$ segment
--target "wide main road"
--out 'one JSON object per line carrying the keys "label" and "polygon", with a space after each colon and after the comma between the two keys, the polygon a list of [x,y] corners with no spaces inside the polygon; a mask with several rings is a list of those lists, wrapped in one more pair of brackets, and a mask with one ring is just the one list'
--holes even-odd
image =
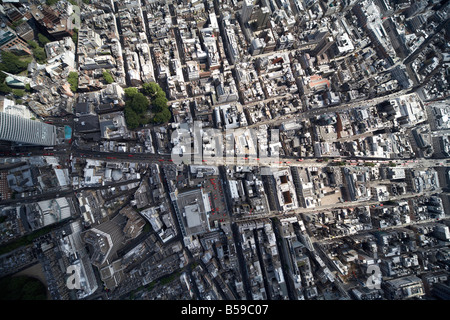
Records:
{"label": "wide main road", "polygon": [[[258,158],[254,156],[215,157],[205,156],[194,159],[194,156],[186,156],[182,158],[177,155],[153,153],[104,152],[87,149],[81,149],[74,146],[69,147],[65,145],[60,146],[55,146],[54,150],[45,150],[41,147],[35,147],[31,148],[25,152],[10,154],[0,154],[0,158],[8,158],[15,157],[18,163],[20,157],[26,158],[36,156],[54,156],[62,158],[63,162],[68,161],[70,157],[75,158],[82,158],[106,161],[117,161],[155,163],[159,164],[166,163],[173,163],[178,164],[184,159],[189,159],[190,162],[184,161],[185,164],[205,165],[212,165],[217,166],[226,165],[265,166],[274,168],[294,166],[303,167],[315,167],[319,168],[333,165],[333,161],[326,161],[322,158],[310,157],[299,159],[293,156],[265,157]],[[349,157],[341,156],[339,157],[330,157],[336,161],[346,162],[346,165],[365,165],[365,163],[375,163],[376,166],[385,165],[389,162],[394,163],[397,167],[408,168],[424,168],[444,165],[448,159],[426,159],[422,158],[418,159],[391,159],[367,157]],[[0,161],[2,164],[6,161]]]}
{"label": "wide main road", "polygon": [[[138,162],[162,164],[163,163],[181,163],[182,158],[177,155],[152,153],[102,152],[88,149],[68,148],[65,145],[60,148],[55,146],[55,150],[44,150],[41,148],[34,148],[25,153],[7,154],[0,155],[1,158],[7,158],[14,157],[19,159],[35,156],[54,156],[69,160],[70,155],[73,158],[82,158],[106,161]],[[326,161],[322,158],[309,157],[300,159],[292,156],[266,157],[257,158],[253,156],[247,157],[242,156],[228,157],[213,157],[205,156],[194,160],[193,156],[188,156],[183,159],[190,159],[190,162],[184,161],[185,164],[205,165],[212,165],[217,166],[226,165],[265,166],[275,168],[294,166],[301,167],[315,167],[319,168],[333,165],[333,161]],[[363,165],[366,163],[375,163],[376,166],[385,165],[389,162],[394,163],[397,167],[410,168],[424,168],[444,165],[447,159],[392,159],[365,157],[333,157],[339,161],[344,161],[348,166]]]}
{"label": "wide main road", "polygon": [[[325,167],[333,164],[329,161],[324,161],[320,158],[312,158],[298,159],[294,157],[264,157],[260,158],[252,157],[206,157],[206,156],[194,162],[191,157],[190,164],[203,165],[213,165],[217,166],[224,165],[241,165],[279,167],[299,166],[300,167]],[[177,155],[150,153],[135,153],[113,152],[103,152],[88,150],[72,150],[73,157],[77,157],[102,160],[119,161],[128,161],[132,162],[141,161],[148,163],[158,163],[169,162],[178,163]],[[365,162],[373,163],[390,161],[398,167],[407,168],[417,168],[438,166],[448,159],[417,159],[413,160],[401,159],[358,158],[352,157],[338,157],[343,161],[349,162],[348,165],[364,165]],[[63,151],[55,151],[54,156],[64,155],[68,153]]]}

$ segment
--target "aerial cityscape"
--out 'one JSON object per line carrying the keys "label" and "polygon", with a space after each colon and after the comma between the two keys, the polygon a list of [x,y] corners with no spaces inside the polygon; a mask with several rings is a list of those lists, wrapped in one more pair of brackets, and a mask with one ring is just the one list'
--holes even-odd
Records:
{"label": "aerial cityscape", "polygon": [[[231,300],[236,301],[315,300],[450,300],[450,1],[428,0],[0,0],[0,300]],[[180,314],[213,314],[214,310],[191,309],[191,305]],[[252,312],[266,312],[259,303]]]}

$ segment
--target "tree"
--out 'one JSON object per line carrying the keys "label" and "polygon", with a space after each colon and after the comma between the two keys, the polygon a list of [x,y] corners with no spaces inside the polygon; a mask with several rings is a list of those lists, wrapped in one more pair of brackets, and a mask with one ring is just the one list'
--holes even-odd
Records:
{"label": "tree", "polygon": [[154,82],[150,82],[148,83],[144,83],[142,87],[142,91],[145,95],[150,96],[152,100],[152,104],[155,99],[163,99],[167,102],[166,94],[158,84]]}
{"label": "tree", "polygon": [[138,127],[139,125],[139,118],[135,112],[132,108],[127,106],[126,108],[125,106],[124,112],[126,123],[129,129],[134,129]]}
{"label": "tree", "polygon": [[163,111],[163,110],[168,108],[167,103],[168,102],[167,98],[163,97],[158,97],[152,101],[153,109],[155,112],[159,112]]}
{"label": "tree", "polygon": [[169,121],[172,115],[171,114],[170,110],[167,107],[160,112],[156,113],[156,114],[153,120],[156,123],[165,123]]}
{"label": "tree", "polygon": [[78,38],[78,30],[77,28],[73,28],[73,32],[74,32],[72,36],[72,39],[76,47],[77,44]]}
{"label": "tree", "polygon": [[9,87],[5,82],[6,77],[8,77],[4,73],[0,71],[0,93],[5,95],[12,92],[12,88]]}
{"label": "tree", "polygon": [[33,54],[37,62],[42,64],[46,62],[46,54],[44,48],[40,47],[36,41],[32,40],[30,40],[29,42],[28,40],[28,45],[32,48]]}
{"label": "tree", "polygon": [[78,73],[76,72],[70,72],[68,76],[67,81],[68,81],[70,85],[70,89],[74,92],[76,92],[78,88]]}
{"label": "tree", "polygon": [[12,89],[12,93],[16,96],[19,97],[23,97],[25,94],[24,90],[20,89]]}
{"label": "tree", "polygon": [[395,163],[391,161],[390,160],[388,165],[391,167],[396,167],[396,163]]}
{"label": "tree", "polygon": [[162,91],[162,90],[158,84],[154,82],[150,82],[148,83],[144,83],[142,86],[142,90],[144,94],[152,97],[154,96],[159,92],[157,91]]}
{"label": "tree", "polygon": [[137,88],[134,87],[124,88],[125,95],[127,99],[131,99],[133,96],[139,92]]}
{"label": "tree", "polygon": [[[140,125],[144,125],[150,122],[161,123],[167,123],[171,118],[171,113],[167,105],[168,101],[163,90],[156,83],[152,82],[153,83],[145,83],[141,91],[134,87],[124,89],[126,98],[126,118],[127,124],[130,129],[134,129]],[[150,102],[152,106],[152,110],[155,114],[153,115],[149,112]],[[145,96],[150,96],[151,100]]]}
{"label": "tree", "polygon": [[144,114],[141,114],[139,117],[139,124],[142,125],[148,124],[150,119],[149,118],[149,117]]}
{"label": "tree", "polygon": [[31,277],[25,276],[8,276],[10,277],[5,277],[0,280],[0,295],[2,298],[2,300],[46,300],[46,288],[44,284],[37,279]]}
{"label": "tree", "polygon": [[1,70],[0,73],[0,93],[6,94],[11,92],[12,90],[5,82],[5,80],[7,76]]}
{"label": "tree", "polygon": [[14,74],[17,74],[23,71],[27,70],[28,64],[28,62],[20,59],[20,57],[9,51],[5,50],[1,52],[2,61],[0,64],[0,70],[6,71],[6,72]]}
{"label": "tree", "polygon": [[109,70],[104,70],[103,73],[103,77],[105,81],[109,84],[113,83],[114,81],[114,80]]}
{"label": "tree", "polygon": [[6,83],[2,82],[1,84],[0,82],[0,93],[3,94],[7,94],[12,92],[12,90],[9,86],[8,87]]}
{"label": "tree", "polygon": [[41,46],[45,46],[47,43],[51,42],[47,37],[40,33],[38,35],[38,40]]}
{"label": "tree", "polygon": [[45,64],[46,62],[46,54],[44,48],[39,47],[35,49],[33,49],[33,54],[37,62],[41,64]]}
{"label": "tree", "polygon": [[157,92],[155,96],[155,98],[162,98],[167,99],[166,96],[165,92],[161,89],[158,91]]}
{"label": "tree", "polygon": [[135,113],[139,115],[143,113],[148,110],[149,105],[149,101],[147,97],[145,97],[142,93],[138,93],[134,95],[133,96],[131,100],[127,100],[126,105],[132,108]]}
{"label": "tree", "polygon": [[33,40],[30,40],[27,42],[29,46],[33,49],[38,48],[39,46],[37,42]]}

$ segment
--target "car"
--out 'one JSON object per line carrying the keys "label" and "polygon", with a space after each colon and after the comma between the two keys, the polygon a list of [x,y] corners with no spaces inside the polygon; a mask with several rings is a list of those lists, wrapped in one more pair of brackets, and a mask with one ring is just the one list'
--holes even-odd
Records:
{"label": "car", "polygon": [[296,160],[300,162],[304,160],[304,159],[301,158]]}

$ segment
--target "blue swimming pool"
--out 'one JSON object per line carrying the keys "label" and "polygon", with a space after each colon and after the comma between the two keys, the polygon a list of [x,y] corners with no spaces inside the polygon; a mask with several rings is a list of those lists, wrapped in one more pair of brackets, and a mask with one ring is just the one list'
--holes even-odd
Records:
{"label": "blue swimming pool", "polygon": [[65,139],[67,140],[71,139],[72,135],[72,129],[71,127],[66,125],[64,129],[65,133]]}

